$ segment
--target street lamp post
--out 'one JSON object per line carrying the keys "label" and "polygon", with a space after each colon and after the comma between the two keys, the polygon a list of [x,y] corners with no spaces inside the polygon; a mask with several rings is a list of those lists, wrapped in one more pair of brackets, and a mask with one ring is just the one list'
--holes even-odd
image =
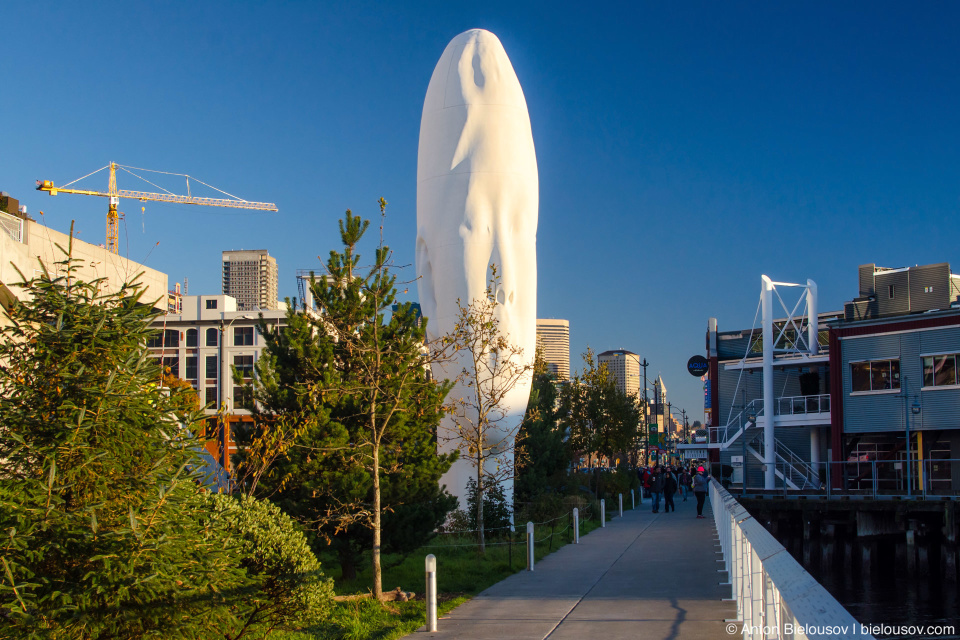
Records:
{"label": "street lamp post", "polygon": [[913,405],[909,405],[909,399],[908,380],[906,374],[902,378],[902,389],[901,396],[904,401],[905,431],[906,443],[906,474],[907,496],[912,498],[912,482],[910,428],[910,414],[917,415],[921,412],[921,406],[916,395],[914,395],[914,401]]}

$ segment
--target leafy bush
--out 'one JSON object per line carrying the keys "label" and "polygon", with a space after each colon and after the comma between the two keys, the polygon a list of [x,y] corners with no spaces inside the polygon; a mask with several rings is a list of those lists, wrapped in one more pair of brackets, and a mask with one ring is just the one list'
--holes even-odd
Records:
{"label": "leafy bush", "polygon": [[[502,486],[498,482],[488,485],[483,496],[483,516],[484,528],[489,535],[496,535],[510,526],[510,517],[511,513],[506,501]],[[467,512],[470,516],[471,530],[479,529],[476,516],[477,508],[477,482],[471,477],[467,484]]]}
{"label": "leafy bush", "polygon": [[229,537],[240,541],[240,564],[254,581],[240,611],[244,614],[239,631],[250,626],[290,630],[317,623],[329,613],[333,595],[332,580],[323,578],[319,562],[310,549],[306,537],[293,520],[272,503],[245,496],[238,498],[217,494],[211,494],[206,498],[211,517]]}

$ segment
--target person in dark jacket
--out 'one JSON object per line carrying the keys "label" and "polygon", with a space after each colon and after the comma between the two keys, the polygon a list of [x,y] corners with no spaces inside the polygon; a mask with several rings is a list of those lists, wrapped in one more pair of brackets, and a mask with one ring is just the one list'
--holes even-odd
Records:
{"label": "person in dark jacket", "polygon": [[704,518],[702,513],[708,489],[709,479],[703,466],[700,466],[693,480],[694,494],[697,500],[697,518]]}
{"label": "person in dark jacket", "polygon": [[665,504],[665,512],[669,513],[671,509],[675,512],[675,506],[673,497],[677,490],[678,482],[670,467],[668,467],[663,474],[663,492]]}
{"label": "person in dark jacket", "polygon": [[688,469],[684,467],[679,476],[679,489],[682,497],[682,501],[687,501],[688,494],[690,490],[692,479],[691,475]]}
{"label": "person in dark jacket", "polygon": [[662,471],[659,466],[654,467],[652,475],[650,479],[650,489],[653,503],[652,508],[652,513],[659,513],[660,500],[663,489],[663,476]]}

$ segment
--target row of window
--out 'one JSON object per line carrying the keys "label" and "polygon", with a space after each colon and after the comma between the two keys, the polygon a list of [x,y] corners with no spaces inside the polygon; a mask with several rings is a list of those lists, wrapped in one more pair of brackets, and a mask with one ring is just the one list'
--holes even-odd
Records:
{"label": "row of window", "polygon": [[[180,331],[175,329],[166,329],[162,333],[158,332],[148,340],[147,346],[151,348],[176,348],[180,346]],[[233,346],[251,346],[254,342],[254,327],[234,327],[233,333],[234,337]],[[218,347],[219,333],[219,328],[207,328],[205,334],[205,347]],[[187,329],[185,336],[185,347],[198,347],[198,329]]]}
{"label": "row of window", "polygon": [[[234,366],[243,378],[248,379],[253,378],[254,360],[254,355],[238,355],[233,358]],[[189,356],[184,359],[185,369],[183,380],[198,380],[198,370],[199,358],[195,356]],[[165,373],[180,378],[179,363],[179,356],[164,356],[160,363]],[[205,379],[217,379],[219,371],[218,356],[205,356]]]}
{"label": "row of window", "polygon": [[[900,389],[900,359],[889,359],[850,363],[852,387],[853,392],[892,390]],[[925,356],[921,358],[923,370],[923,387],[951,386],[959,385],[957,360],[960,354],[948,354],[933,356]]]}

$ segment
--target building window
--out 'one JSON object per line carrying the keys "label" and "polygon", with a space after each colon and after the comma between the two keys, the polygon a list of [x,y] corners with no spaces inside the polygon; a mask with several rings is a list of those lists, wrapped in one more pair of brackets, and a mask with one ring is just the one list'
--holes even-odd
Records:
{"label": "building window", "polygon": [[218,409],[218,401],[217,386],[208,386],[205,390],[205,402],[207,406],[214,409]]}
{"label": "building window", "polygon": [[198,347],[198,333],[197,329],[188,329],[186,333],[186,347]]}
{"label": "building window", "polygon": [[206,379],[218,379],[218,360],[217,356],[206,356],[205,368],[206,374]]}
{"label": "building window", "polygon": [[185,368],[186,366],[185,377],[186,380],[197,380],[198,374],[198,356],[188,356],[185,361]]}
{"label": "building window", "polygon": [[890,299],[894,299],[895,297],[895,289],[894,285],[888,285],[888,295]]}
{"label": "building window", "polygon": [[150,348],[161,348],[163,345],[163,334],[159,331],[150,333],[152,334],[148,338],[146,347]]}
{"label": "building window", "polygon": [[898,360],[880,360],[850,363],[851,370],[852,392],[891,390],[900,388],[900,364]]}
{"label": "building window", "polygon": [[947,354],[949,355],[927,356],[922,357],[923,371],[923,375],[924,379],[923,384],[924,387],[957,385],[957,370],[956,361],[958,354]]}
{"label": "building window", "polygon": [[234,327],[234,346],[249,346],[253,345],[253,327]]}
{"label": "building window", "polygon": [[235,409],[240,409],[253,410],[253,391],[251,386],[233,386],[233,404]]}
{"label": "building window", "polygon": [[250,355],[246,356],[234,356],[234,367],[243,379],[249,379],[253,377],[253,366],[254,356]]}
{"label": "building window", "polygon": [[209,299],[205,301],[205,308],[209,310],[216,310],[218,307],[218,301],[215,299]]}
{"label": "building window", "polygon": [[174,330],[168,329],[164,331],[163,346],[175,348],[179,346],[180,334],[179,330]]}
{"label": "building window", "polygon": [[179,378],[179,357],[177,356],[162,357],[162,370],[164,374]]}
{"label": "building window", "polygon": [[214,328],[208,328],[206,331],[206,346],[210,347],[214,347],[218,345],[218,329]]}

